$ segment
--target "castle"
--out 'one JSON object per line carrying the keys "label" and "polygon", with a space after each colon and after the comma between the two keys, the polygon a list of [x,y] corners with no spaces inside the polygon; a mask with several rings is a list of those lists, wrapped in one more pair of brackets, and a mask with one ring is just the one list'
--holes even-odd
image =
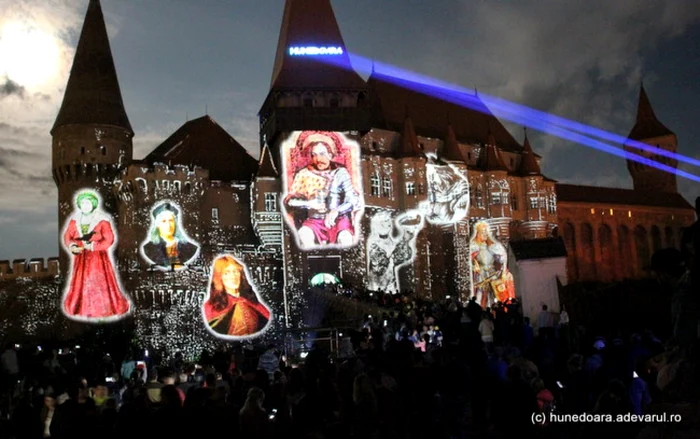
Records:
{"label": "castle", "polygon": [[[269,93],[260,110],[260,160],[255,159],[208,115],[187,122],[143,159],[133,158],[133,132],[123,102],[99,0],[90,0],[63,101],[52,130],[52,173],[58,189],[58,220],[61,231],[76,209],[75,196],[88,189],[100,195],[103,210],[112,216],[118,239],[112,254],[125,290],[139,303],[156,301],[158,295],[175,294],[201,303],[206,294],[212,261],[220,254],[232,254],[244,261],[265,302],[271,304],[279,322],[287,324],[303,313],[303,291],[317,274],[330,274],[351,285],[395,291],[409,290],[424,298],[439,299],[452,295],[465,300],[476,291],[470,240],[476,222],[485,221],[493,238],[502,244],[561,236],[567,249],[568,282],[592,280],[609,281],[642,277],[652,251],[665,246],[678,246],[682,230],[694,220],[694,210],[677,191],[675,175],[629,161],[629,170],[635,186],[632,190],[560,184],[544,175],[526,134],[519,142],[475,95],[467,108],[418,92],[409,81],[399,82],[374,72],[366,81],[353,70],[329,0],[286,1]],[[361,202],[351,217],[352,244],[304,247],[289,204],[295,174],[304,164],[293,148],[301,147],[307,132],[330,137],[344,151],[333,151],[334,159],[341,157]],[[180,226],[200,249],[185,271],[157,270],[141,249],[154,226],[154,208],[166,202],[178,207]],[[636,123],[628,138],[677,152],[677,137],[656,118],[645,90],[641,87]],[[0,261],[0,280],[68,274],[72,258],[60,235],[58,260]],[[375,260],[371,247],[382,239],[396,247],[379,255],[396,254],[403,228],[402,215],[413,212],[420,222],[405,243],[408,257],[385,262],[396,278],[372,281],[368,274]],[[439,185],[465,182],[463,207],[468,214],[430,220],[449,190]],[[373,232],[375,217],[388,220],[388,237]],[[675,167],[678,163],[626,146],[629,150]],[[304,49],[313,40],[317,51]],[[332,55],[334,63],[321,62]]]}

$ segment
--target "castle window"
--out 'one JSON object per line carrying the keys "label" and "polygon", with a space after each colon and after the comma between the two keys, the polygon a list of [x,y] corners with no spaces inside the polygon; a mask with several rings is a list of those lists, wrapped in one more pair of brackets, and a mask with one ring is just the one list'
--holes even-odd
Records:
{"label": "castle window", "polygon": [[378,146],[378,143],[375,141],[374,140],[371,144],[370,150],[372,151],[376,151]]}
{"label": "castle window", "polygon": [[477,208],[484,208],[483,190],[482,189],[480,185],[476,190],[475,196]]}
{"label": "castle window", "polygon": [[612,207],[610,210],[609,208],[609,212],[612,217],[614,214]]}
{"label": "castle window", "polygon": [[472,153],[470,152],[467,153],[467,158],[470,163],[472,159]]}
{"label": "castle window", "polygon": [[181,181],[177,180],[178,181],[174,181],[173,184],[174,190],[179,193],[181,189]]}
{"label": "castle window", "polygon": [[170,187],[170,181],[168,180],[162,180],[162,188],[164,191],[169,189]]}
{"label": "castle window", "polygon": [[145,179],[140,177],[139,177],[135,179],[140,189],[145,193],[147,192],[147,184]]}
{"label": "castle window", "polygon": [[491,195],[491,204],[494,205],[498,205],[502,204],[501,199],[501,193],[499,192],[493,192]]}
{"label": "castle window", "polygon": [[628,211],[628,218],[631,218],[632,216],[632,212],[630,211]]}
{"label": "castle window", "polygon": [[81,155],[83,155],[87,152],[86,151],[85,147],[81,147]]}
{"label": "castle window", "polygon": [[556,195],[551,193],[549,203],[550,209],[550,213],[555,214],[557,210],[557,204]]}
{"label": "castle window", "polygon": [[269,192],[265,193],[265,211],[268,212],[273,212],[277,210],[277,194],[272,192]]}
{"label": "castle window", "polygon": [[593,216],[595,213],[595,208],[591,208],[590,211],[590,212]]}
{"label": "castle window", "polygon": [[392,194],[392,182],[390,178],[391,177],[384,177],[383,180],[383,185],[382,189],[383,189],[382,194],[384,197],[391,198]]}
{"label": "castle window", "polygon": [[313,97],[309,95],[307,95],[303,97],[303,107],[304,107],[308,108],[313,107]]}
{"label": "castle window", "polygon": [[376,197],[380,195],[380,179],[379,177],[376,173],[371,175],[370,180],[371,192],[371,196],[375,196]]}
{"label": "castle window", "polygon": [[81,175],[81,165],[79,164],[75,164],[74,167],[75,171],[75,175],[76,177]]}
{"label": "castle window", "polygon": [[99,149],[100,149],[102,155],[105,156],[106,154],[106,147],[104,145],[100,145]]}
{"label": "castle window", "polygon": [[518,201],[516,195],[512,194],[510,198],[510,200],[511,210],[515,211],[518,210]]}
{"label": "castle window", "polygon": [[214,222],[218,222],[219,220],[219,212],[218,208],[212,208],[211,214],[212,216],[212,221]]}
{"label": "castle window", "polygon": [[512,158],[510,158],[510,167],[513,168],[514,168],[514,159]]}
{"label": "castle window", "polygon": [[415,195],[416,193],[415,183],[413,182],[406,182],[406,194],[409,195]]}
{"label": "castle window", "polygon": [[191,184],[188,180],[187,182],[185,182],[183,193],[188,194],[191,192]]}
{"label": "castle window", "polygon": [[539,204],[539,202],[538,197],[530,197],[530,209],[537,209]]}
{"label": "castle window", "polygon": [[92,176],[92,172],[93,168],[92,165],[88,164],[89,165],[85,165],[85,175],[89,177]]}
{"label": "castle window", "polygon": [[420,150],[424,150],[424,144],[425,143],[419,142],[419,146],[418,144]]}

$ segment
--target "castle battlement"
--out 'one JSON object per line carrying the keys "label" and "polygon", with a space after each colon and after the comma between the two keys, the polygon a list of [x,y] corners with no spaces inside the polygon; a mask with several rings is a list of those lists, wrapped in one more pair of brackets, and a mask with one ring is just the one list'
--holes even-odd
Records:
{"label": "castle battlement", "polygon": [[151,166],[144,163],[134,163],[126,167],[122,175],[123,179],[137,178],[154,179],[179,179],[183,180],[194,179],[209,179],[209,170],[199,166],[193,165],[169,164],[159,162],[155,162]]}
{"label": "castle battlement", "polygon": [[39,278],[59,275],[60,271],[58,257],[52,257],[47,259],[42,258],[22,259],[15,259],[11,262],[8,260],[0,260],[0,280],[7,280],[19,278]]}

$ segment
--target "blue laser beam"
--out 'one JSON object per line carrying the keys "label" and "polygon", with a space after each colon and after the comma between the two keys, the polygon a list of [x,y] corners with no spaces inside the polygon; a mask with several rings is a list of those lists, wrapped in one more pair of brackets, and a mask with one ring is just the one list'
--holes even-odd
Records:
{"label": "blue laser beam", "polygon": [[[697,181],[699,177],[647,158],[592,139],[594,137],[635,148],[696,166],[700,166],[700,160],[627,138],[613,133],[562,117],[551,114],[479,92],[478,99],[474,90],[458,86],[384,63],[374,61],[356,54],[349,53],[352,65],[362,72],[377,74],[383,79],[408,88],[422,89],[432,95],[436,93],[454,93],[461,96],[466,102],[449,101],[455,104],[468,107],[477,111],[484,112],[484,105],[488,109],[486,112],[511,121],[522,120],[530,120],[529,126],[553,134],[554,127],[559,126],[570,132],[583,134],[585,139],[590,139],[591,143],[582,142],[585,146],[595,147],[605,145],[606,152],[670,172]],[[533,125],[537,122],[546,122],[539,129]],[[565,133],[558,129],[557,133]],[[612,149],[618,152],[613,154]]]}

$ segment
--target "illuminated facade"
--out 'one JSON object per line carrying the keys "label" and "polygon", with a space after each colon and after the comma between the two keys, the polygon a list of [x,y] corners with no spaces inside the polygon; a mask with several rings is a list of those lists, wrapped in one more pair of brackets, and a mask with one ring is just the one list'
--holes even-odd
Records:
{"label": "illuminated facade", "polygon": [[[319,274],[354,286],[395,293],[407,290],[427,298],[483,296],[485,304],[518,295],[505,260],[509,241],[563,236],[569,251],[570,270],[581,273],[608,257],[619,268],[630,259],[604,255],[609,246],[585,248],[605,233],[586,232],[580,210],[622,209],[593,198],[579,200],[540,172],[539,160],[525,134],[521,145],[474,95],[470,109],[445,102],[374,74],[365,81],[352,68],[329,0],[286,1],[269,94],[260,109],[260,160],[252,158],[241,145],[208,116],[189,121],[143,159],[133,159],[132,138],[134,134],[125,112],[99,1],[90,1],[63,102],[52,131],[53,176],[58,188],[58,221],[64,226],[75,209],[74,196],[87,189],[97,194],[115,229],[115,247],[108,250],[140,334],[164,345],[173,342],[164,335],[181,321],[196,322],[198,330],[229,340],[258,336],[275,327],[304,323],[304,291]],[[217,265],[233,259],[250,289],[253,304],[235,314],[224,299],[211,306],[218,282]],[[657,227],[672,227],[663,215],[672,216],[673,236],[694,218],[691,207],[676,192],[676,207],[637,206],[659,213]],[[676,190],[666,179],[636,167],[635,182],[657,177],[665,183],[657,190]],[[59,267],[70,267],[72,254],[62,243]],[[304,25],[309,3],[314,7],[314,26]],[[606,236],[613,242],[624,238],[613,231]],[[600,230],[605,220],[589,223]],[[634,227],[629,224],[627,238],[631,240]],[[236,326],[232,321],[247,321],[248,325]],[[192,343],[183,332],[181,343]],[[10,272],[0,264],[0,274]]]}

